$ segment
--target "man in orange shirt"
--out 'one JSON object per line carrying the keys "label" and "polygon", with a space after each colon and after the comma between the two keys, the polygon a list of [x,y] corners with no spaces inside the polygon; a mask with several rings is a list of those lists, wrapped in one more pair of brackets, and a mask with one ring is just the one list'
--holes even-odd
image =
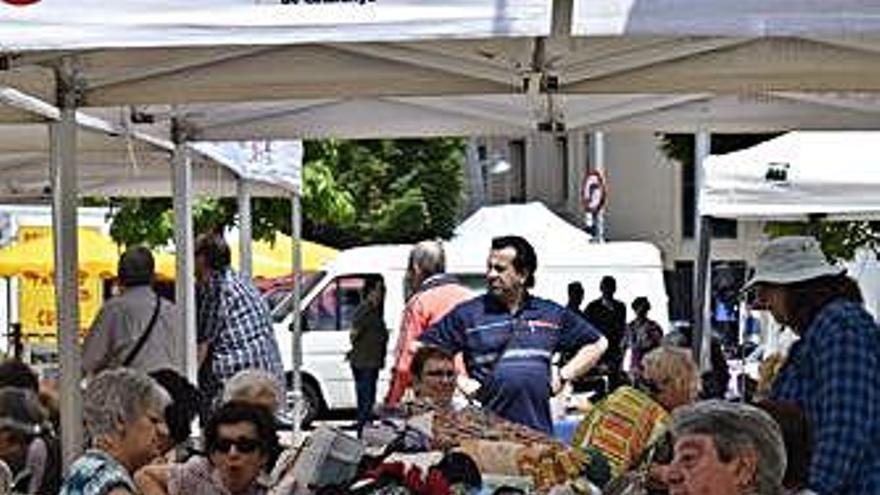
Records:
{"label": "man in orange shirt", "polygon": [[[412,382],[410,367],[416,348],[417,339],[425,330],[438,321],[459,303],[473,298],[475,294],[469,289],[459,284],[455,277],[445,273],[445,255],[441,244],[436,241],[422,241],[414,246],[410,253],[407,274],[410,286],[414,291],[407,302],[404,312],[396,349],[392,379],[384,405],[392,406],[398,403]],[[459,373],[465,372],[460,354],[456,359],[456,368]]]}

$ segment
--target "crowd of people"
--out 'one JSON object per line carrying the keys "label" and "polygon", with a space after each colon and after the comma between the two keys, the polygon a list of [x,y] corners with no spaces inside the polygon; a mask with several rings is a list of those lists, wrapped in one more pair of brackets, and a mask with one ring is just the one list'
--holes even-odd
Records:
{"label": "crowd of people", "polygon": [[[500,460],[466,438],[518,441],[524,448],[504,452],[541,487],[582,477],[603,494],[650,493],[729,495],[766,494],[880,494],[880,333],[873,317],[865,310],[857,285],[839,268],[829,263],[813,238],[789,237],[773,240],[760,252],[745,290],[754,292],[754,303],[801,337],[779,366],[765,376],[764,395],[755,405],[706,399],[701,392],[708,382],[681,341],[664,337],[662,327],[649,318],[650,302],[643,296],[630,302],[634,317],[626,323],[626,304],[615,299],[616,281],[608,275],[600,283],[601,296],[581,309],[585,292],[581,283],[570,283],[567,306],[532,295],[539,260],[530,243],[520,236],[494,238],[487,257],[486,292],[477,295],[446,272],[442,244],[430,240],[416,244],[411,251],[407,276],[410,288],[398,340],[393,345],[392,380],[386,397],[376,406],[377,381],[390,336],[384,320],[384,285],[382,279],[368,280],[353,319],[348,360],[355,380],[358,410],[354,427],[360,437],[378,438],[391,423],[397,447],[409,441],[407,448],[453,450],[477,467]],[[294,476],[297,450],[279,443],[278,428],[284,426],[285,379],[267,308],[251,284],[231,270],[229,250],[220,236],[208,235],[196,242],[199,382],[191,385],[174,367],[168,342],[173,340],[172,303],[160,299],[151,288],[153,261],[148,249],[134,248],[122,255],[118,269],[122,292],[104,305],[85,342],[83,367],[88,377],[83,410],[89,449],[62,474],[57,429],[57,400],[26,364],[10,360],[0,364],[0,485],[7,471],[13,493],[246,495],[304,493]],[[567,446],[555,439],[551,399],[596,368],[610,375],[608,393],[590,405]],[[427,437],[412,439],[410,426],[385,420],[402,416],[424,420],[425,412],[435,419]],[[194,441],[191,426],[197,416],[203,425],[202,436]]]}

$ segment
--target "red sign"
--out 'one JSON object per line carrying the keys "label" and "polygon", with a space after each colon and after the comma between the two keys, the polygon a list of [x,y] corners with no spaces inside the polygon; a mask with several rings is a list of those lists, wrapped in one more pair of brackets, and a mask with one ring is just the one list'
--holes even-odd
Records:
{"label": "red sign", "polygon": [[598,213],[604,206],[607,200],[607,190],[604,179],[601,173],[596,170],[592,170],[585,176],[581,185],[581,195],[582,205],[587,212],[592,213]]}
{"label": "red sign", "polygon": [[5,3],[16,6],[25,6],[39,2],[41,0],[1,0]]}

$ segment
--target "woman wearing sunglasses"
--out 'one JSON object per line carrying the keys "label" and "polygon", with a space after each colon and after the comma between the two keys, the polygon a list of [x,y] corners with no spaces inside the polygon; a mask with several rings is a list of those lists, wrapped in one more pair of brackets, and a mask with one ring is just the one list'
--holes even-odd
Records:
{"label": "woman wearing sunglasses", "polygon": [[205,430],[206,456],[196,456],[183,464],[148,466],[139,472],[136,478],[143,495],[262,495],[267,492],[265,470],[272,468],[267,465],[279,448],[275,422],[270,412],[261,406],[240,402],[229,402],[220,407],[210,419]]}

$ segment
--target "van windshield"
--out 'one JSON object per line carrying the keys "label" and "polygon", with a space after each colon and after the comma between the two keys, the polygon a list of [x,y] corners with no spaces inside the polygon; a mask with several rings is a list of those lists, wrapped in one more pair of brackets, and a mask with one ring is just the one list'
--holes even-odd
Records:
{"label": "van windshield", "polygon": [[486,288],[485,275],[484,273],[454,273],[455,276],[461,284],[478,293],[482,292]]}
{"label": "van windshield", "polygon": [[[291,279],[290,283],[274,287],[266,291],[262,294],[270,309],[272,318],[275,323],[282,322],[293,309],[293,288]],[[326,272],[320,271],[318,272],[305,273],[302,284],[302,295],[307,294],[314,286],[319,281],[325,276]]]}

